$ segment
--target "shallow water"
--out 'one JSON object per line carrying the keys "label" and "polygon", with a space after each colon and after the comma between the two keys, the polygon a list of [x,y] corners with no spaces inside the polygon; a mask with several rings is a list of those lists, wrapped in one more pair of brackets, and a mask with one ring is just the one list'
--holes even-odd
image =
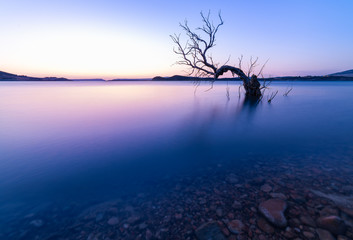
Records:
{"label": "shallow water", "polygon": [[[349,174],[353,148],[353,82],[280,82],[272,83],[262,102],[255,104],[244,99],[243,94],[239,97],[238,89],[239,83],[230,83],[230,99],[226,95],[227,83],[219,82],[208,92],[209,84],[204,83],[196,91],[192,83],[185,82],[0,82],[0,208],[1,234],[8,239],[44,239],[45,231],[51,231],[53,226],[66,236],[79,236],[87,240],[87,234],[65,232],[71,221],[92,205],[117,199],[124,204],[134,200],[134,196],[159,196],[157,201],[171,198],[167,192],[177,187],[175,194],[190,185],[202,188],[211,185],[199,179],[207,179],[222,183],[231,174],[235,174],[242,185],[260,176],[271,181],[279,176],[285,166],[292,166],[291,175],[301,174],[292,171],[313,167],[330,168],[332,177],[345,168]],[[277,90],[278,94],[270,105],[266,100],[268,94]],[[143,197],[138,204],[142,211],[148,210],[143,205],[147,200]],[[289,86],[294,86],[288,97],[282,95]],[[45,222],[44,226],[36,226],[35,219]],[[57,216],[47,209],[61,209]],[[316,190],[327,190],[324,185],[316,186]],[[307,182],[314,181],[317,176],[309,176]],[[119,216],[119,225],[124,223],[124,217]],[[183,195],[180,199],[188,199],[191,195]],[[123,235],[128,239],[134,239],[133,235]],[[124,238],[116,233],[113,238]],[[343,181],[348,179],[342,174]],[[311,189],[315,185],[305,187]],[[146,235],[144,227],[141,231]]]}

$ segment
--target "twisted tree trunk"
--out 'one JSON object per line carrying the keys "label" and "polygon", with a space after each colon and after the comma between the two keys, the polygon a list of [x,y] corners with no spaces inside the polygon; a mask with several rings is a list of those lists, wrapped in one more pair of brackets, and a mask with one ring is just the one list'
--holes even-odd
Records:
{"label": "twisted tree trunk", "polygon": [[257,97],[261,97],[261,91],[260,89],[261,85],[258,80],[256,75],[253,74],[250,79],[240,68],[238,68],[227,65],[225,65],[216,70],[214,77],[216,79],[228,71],[231,71],[233,75],[234,74],[238,75],[241,80],[243,81],[243,85],[247,96]]}

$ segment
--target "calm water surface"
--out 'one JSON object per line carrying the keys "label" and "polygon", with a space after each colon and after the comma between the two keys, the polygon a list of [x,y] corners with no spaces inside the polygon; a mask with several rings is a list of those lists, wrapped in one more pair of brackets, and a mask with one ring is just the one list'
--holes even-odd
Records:
{"label": "calm water surface", "polygon": [[[330,156],[325,161],[336,161],[335,165],[341,166],[339,159],[351,158],[353,135],[353,83],[345,82],[273,82],[261,103],[254,104],[237,95],[239,83],[230,84],[230,100],[226,96],[227,83],[217,83],[211,91],[205,91],[210,87],[206,83],[201,85],[194,95],[194,85],[187,82],[6,82],[0,82],[0,220],[4,225],[10,221],[13,225],[26,214],[33,212],[34,207],[53,202],[64,207],[75,201],[78,207],[131,194],[157,191],[156,186],[162,182],[168,182],[186,175],[196,179],[204,168],[230,164],[250,169],[257,159],[276,162],[294,155],[297,160],[292,164],[304,165],[311,159]],[[278,94],[270,105],[266,100],[267,94],[279,90]],[[282,96],[290,84],[294,88],[288,97]]]}

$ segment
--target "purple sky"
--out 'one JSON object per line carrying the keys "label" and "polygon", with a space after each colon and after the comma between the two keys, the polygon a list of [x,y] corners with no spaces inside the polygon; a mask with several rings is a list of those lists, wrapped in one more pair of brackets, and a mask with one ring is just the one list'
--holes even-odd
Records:
{"label": "purple sky", "polygon": [[166,76],[183,73],[184,68],[172,64],[179,59],[173,52],[173,43],[168,35],[182,32],[178,25],[187,18],[192,28],[200,25],[200,11],[212,11],[214,18],[220,10],[225,22],[218,35],[217,44],[212,53],[214,58],[223,63],[231,54],[230,64],[237,64],[237,58],[242,54],[244,58],[259,57],[261,64],[270,59],[264,71],[265,75],[277,76],[290,75],[321,75],[346,70],[353,68],[353,1],[349,0],[333,1],[329,0],[313,1],[296,0],[290,1],[261,0],[245,1],[238,0],[220,1],[164,1],[160,0],[142,1],[132,0],[128,1],[106,0],[95,1],[89,0],[54,0],[50,1],[38,0],[13,0],[0,2],[1,13],[0,18],[0,71],[36,76],[51,76],[81,78],[92,78],[101,77],[105,79],[131,77],[152,77],[158,75]]}

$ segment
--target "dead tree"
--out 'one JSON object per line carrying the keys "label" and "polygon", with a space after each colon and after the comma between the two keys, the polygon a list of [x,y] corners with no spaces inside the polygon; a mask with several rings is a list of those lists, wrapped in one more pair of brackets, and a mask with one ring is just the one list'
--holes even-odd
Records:
{"label": "dead tree", "polygon": [[263,67],[257,75],[253,74],[250,76],[257,64],[257,59],[253,62],[251,58],[248,74],[245,74],[241,68],[241,59],[239,59],[239,67],[237,67],[226,65],[229,60],[223,65],[219,67],[219,63],[215,63],[212,57],[209,53],[209,50],[215,46],[216,35],[219,29],[224,23],[220,14],[218,14],[219,22],[216,26],[210,19],[210,12],[206,17],[201,11],[201,16],[203,24],[202,27],[196,28],[195,30],[191,30],[187,21],[180,25],[189,40],[184,44],[181,43],[180,35],[170,35],[176,46],[173,51],[182,58],[176,63],[180,65],[185,65],[190,68],[191,72],[188,75],[194,75],[198,77],[211,77],[215,80],[220,76],[229,71],[231,72],[233,76],[236,75],[242,80],[246,95],[256,97],[261,97],[261,85],[258,80],[258,76],[262,73]]}

